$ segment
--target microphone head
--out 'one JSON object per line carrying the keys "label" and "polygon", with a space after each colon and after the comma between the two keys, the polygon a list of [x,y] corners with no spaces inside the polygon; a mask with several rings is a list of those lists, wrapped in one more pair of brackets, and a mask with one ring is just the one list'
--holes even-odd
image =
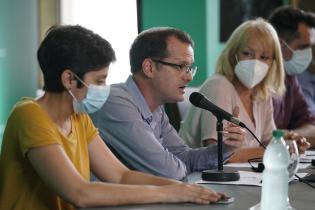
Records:
{"label": "microphone head", "polygon": [[205,97],[200,93],[198,92],[194,92],[190,95],[189,100],[193,105],[198,106],[200,105],[200,101]]}
{"label": "microphone head", "polygon": [[216,118],[221,120],[224,119],[231,122],[244,128],[246,128],[246,125],[236,118],[233,117],[233,115],[227,112],[214,104],[202,94],[198,92],[194,92],[190,95],[189,100],[194,106],[204,109],[205,109],[211,112]]}

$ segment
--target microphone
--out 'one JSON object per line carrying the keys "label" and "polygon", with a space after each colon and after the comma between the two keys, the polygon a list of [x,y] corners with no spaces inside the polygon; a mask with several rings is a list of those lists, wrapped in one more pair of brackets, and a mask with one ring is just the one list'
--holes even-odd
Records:
{"label": "microphone", "polygon": [[217,124],[216,122],[217,127],[216,132],[217,130],[217,139],[218,143],[217,147],[218,151],[218,170],[206,170],[202,171],[202,179],[209,181],[236,181],[240,179],[240,175],[239,172],[233,169],[229,169],[223,170],[223,124],[222,122],[224,119],[229,121],[242,127],[246,127],[244,123],[235,118],[229,113],[220,108],[212,103],[204,96],[200,93],[194,92],[190,95],[189,99],[192,104],[200,108],[205,109],[211,112],[215,115],[217,119]]}
{"label": "microphone", "polygon": [[254,138],[259,144],[261,146],[266,149],[266,147],[256,136],[245,124],[238,119],[234,117],[229,113],[209,101],[209,99],[202,94],[198,92],[194,92],[190,95],[189,99],[192,104],[200,108],[205,109],[209,111],[219,119],[224,119],[237,125],[244,128],[250,132]]}
{"label": "microphone", "polygon": [[246,125],[238,119],[236,118],[231,114],[222,109],[211,102],[210,103],[209,99],[202,94],[198,92],[194,92],[190,95],[189,99],[192,104],[200,108],[205,109],[209,111],[219,119],[224,119],[235,124],[240,126],[241,127],[246,128]]}
{"label": "microphone", "polygon": [[[218,170],[206,170],[202,171],[202,179],[208,181],[235,181],[240,179],[239,172],[233,169],[229,169],[223,170],[223,134],[222,136],[223,129],[223,125],[222,121],[224,119],[233,123],[248,130],[252,133],[243,122],[236,118],[231,114],[220,108],[211,102],[202,94],[197,92],[193,92],[190,96],[189,99],[192,104],[198,107],[209,111],[216,116],[217,120],[217,128],[218,154]],[[258,139],[257,140],[260,144],[264,146]]]}

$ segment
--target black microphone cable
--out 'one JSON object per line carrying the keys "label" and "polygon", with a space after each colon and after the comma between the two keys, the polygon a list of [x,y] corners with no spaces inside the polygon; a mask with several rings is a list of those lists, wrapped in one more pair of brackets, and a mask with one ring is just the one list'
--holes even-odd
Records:
{"label": "black microphone cable", "polygon": [[[245,124],[244,128],[249,131],[254,138],[259,144],[261,146],[264,148],[265,151],[266,147],[257,137]],[[306,180],[296,174],[295,173],[295,177],[298,178],[299,181],[306,184],[312,188],[315,189],[315,186],[311,184]]]}
{"label": "black microphone cable", "polygon": [[259,144],[261,146],[265,149],[266,149],[266,147],[257,137],[245,124],[244,128],[250,132],[251,134]]}
{"label": "black microphone cable", "polygon": [[304,183],[313,188],[314,190],[315,188],[315,186],[311,184],[306,180],[296,174],[295,173],[295,177],[297,177],[299,181]]}

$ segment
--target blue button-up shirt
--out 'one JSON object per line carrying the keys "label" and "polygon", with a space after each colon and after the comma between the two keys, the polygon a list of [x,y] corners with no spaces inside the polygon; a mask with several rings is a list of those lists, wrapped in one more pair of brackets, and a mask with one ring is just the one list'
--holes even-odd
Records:
{"label": "blue button-up shirt", "polygon": [[307,102],[311,110],[311,111],[315,113],[315,74],[313,74],[308,70],[307,70],[301,74],[297,75],[299,81],[301,86]]}
{"label": "blue button-up shirt", "polygon": [[99,130],[101,136],[107,144],[126,165],[132,169],[157,175],[180,180],[185,177],[188,173],[217,167],[217,146],[213,145],[208,147],[193,149],[187,146],[169,122],[169,120],[163,108],[159,107],[152,113],[142,94],[131,76],[130,76],[125,83],[115,84],[111,86],[111,91],[107,101],[99,111],[91,115],[93,121],[95,125]]}

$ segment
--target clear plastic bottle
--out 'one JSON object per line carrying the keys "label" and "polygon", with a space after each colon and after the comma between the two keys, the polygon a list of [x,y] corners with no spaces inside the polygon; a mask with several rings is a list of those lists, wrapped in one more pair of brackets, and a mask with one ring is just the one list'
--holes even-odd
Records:
{"label": "clear plastic bottle", "polygon": [[263,179],[261,199],[261,210],[283,210],[288,208],[287,204],[288,188],[289,174],[287,169],[289,164],[289,153],[285,145],[283,137],[284,133],[280,130],[273,131],[273,136],[272,140],[268,145],[263,157],[263,161],[265,168],[263,172]]}

